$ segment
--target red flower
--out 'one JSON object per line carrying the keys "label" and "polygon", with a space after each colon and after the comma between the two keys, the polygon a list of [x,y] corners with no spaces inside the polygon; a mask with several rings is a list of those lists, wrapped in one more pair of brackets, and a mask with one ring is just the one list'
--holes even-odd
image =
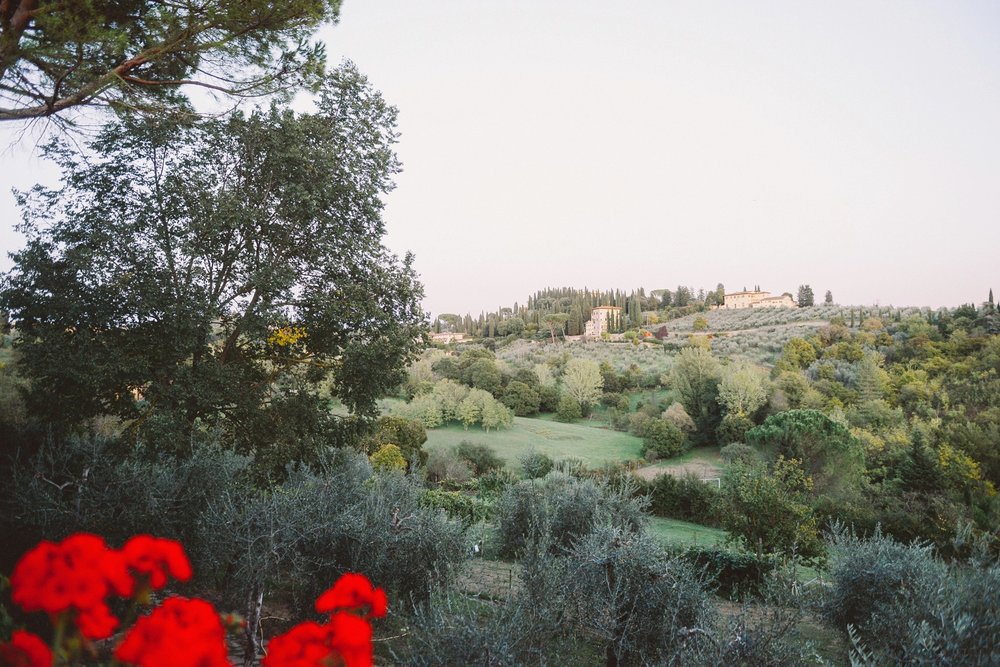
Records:
{"label": "red flower", "polygon": [[387,598],[385,592],[380,588],[376,589],[364,575],[352,573],[346,573],[339,578],[332,587],[322,594],[316,601],[316,610],[321,613],[330,613],[340,610],[356,610],[368,606],[371,616],[378,618],[385,616],[387,609]]}
{"label": "red flower", "polygon": [[338,612],[331,618],[332,640],[333,647],[341,656],[346,667],[369,667],[373,666],[372,629],[370,624],[367,620],[346,612]]}
{"label": "red flower", "polygon": [[132,538],[124,545],[122,552],[127,568],[147,577],[150,585],[154,590],[160,589],[167,584],[168,575],[180,581],[188,581],[192,575],[192,568],[181,544],[173,540],[145,535],[139,535]]}
{"label": "red flower", "polygon": [[342,665],[346,667],[373,667],[372,630],[368,620],[346,612],[335,613],[327,626],[308,621],[293,627],[288,633],[274,637],[267,645],[267,654],[262,663],[262,667],[330,667]]}
{"label": "red flower", "polygon": [[314,622],[303,622],[285,633],[274,637],[267,643],[267,655],[263,658],[262,667],[330,667],[337,664],[331,641],[331,628]]}
{"label": "red flower", "polygon": [[51,667],[53,660],[52,651],[38,636],[22,630],[18,630],[13,633],[10,643],[0,643],[0,664],[9,667]]}
{"label": "red flower", "polygon": [[175,596],[167,599],[149,615],[138,620],[115,651],[115,657],[120,661],[145,667],[229,667],[224,629],[218,614],[212,605],[206,601]]}
{"label": "red flower", "polygon": [[13,601],[27,611],[43,611],[55,615],[70,610],[77,612],[82,635],[92,639],[109,637],[119,622],[109,612],[104,599],[112,592],[126,594],[131,591],[132,584],[119,554],[109,549],[100,537],[88,534],[75,534],[56,544],[44,541],[26,554],[17,564],[11,578]]}

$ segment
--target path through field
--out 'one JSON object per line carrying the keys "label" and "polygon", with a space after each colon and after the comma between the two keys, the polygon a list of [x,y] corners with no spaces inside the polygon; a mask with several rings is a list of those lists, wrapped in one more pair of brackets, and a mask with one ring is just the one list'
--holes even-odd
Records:
{"label": "path through field", "polygon": [[680,457],[640,468],[635,473],[647,480],[651,480],[663,474],[669,474],[675,477],[683,477],[690,473],[701,479],[709,479],[720,478],[722,473],[722,461],[717,448],[711,447],[695,449]]}

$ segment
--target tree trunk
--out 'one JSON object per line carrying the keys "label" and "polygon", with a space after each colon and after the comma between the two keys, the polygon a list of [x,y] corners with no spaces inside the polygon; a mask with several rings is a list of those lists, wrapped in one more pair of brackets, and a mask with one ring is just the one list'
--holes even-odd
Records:
{"label": "tree trunk", "polygon": [[253,667],[256,661],[257,656],[263,652],[258,638],[260,627],[264,586],[262,582],[255,581],[248,595],[246,613],[244,633],[244,641],[245,649],[243,667]]}

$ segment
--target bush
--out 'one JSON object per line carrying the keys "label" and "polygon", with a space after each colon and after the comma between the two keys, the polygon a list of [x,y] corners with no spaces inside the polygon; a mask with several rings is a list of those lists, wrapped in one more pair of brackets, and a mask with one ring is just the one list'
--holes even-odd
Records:
{"label": "bush", "polygon": [[553,625],[552,631],[579,637],[581,627],[601,642],[609,664],[635,665],[662,664],[681,651],[688,628],[710,627],[712,609],[709,599],[695,571],[683,560],[670,557],[653,538],[643,533],[636,534],[601,523],[580,538],[563,555],[553,556],[545,549],[532,550],[524,560],[523,575],[530,606]]}
{"label": "bush", "polygon": [[662,419],[655,419],[646,424],[644,430],[644,455],[647,460],[652,461],[662,458],[672,458],[678,456],[689,448],[689,444],[685,435],[679,428],[670,422]]}
{"label": "bush", "polygon": [[519,462],[524,473],[528,479],[534,479],[546,476],[554,468],[554,462],[549,456],[533,449],[531,449],[519,458]]}
{"label": "bush", "polygon": [[717,513],[719,501],[719,492],[714,484],[705,483],[692,474],[679,478],[664,473],[650,483],[651,510],[654,515],[708,525],[718,525]]}
{"label": "bush", "polygon": [[437,489],[425,490],[420,500],[421,506],[443,510],[450,518],[460,521],[466,527],[489,518],[490,508],[488,504],[475,497],[459,491],[448,491]]}
{"label": "bush", "polygon": [[516,558],[528,545],[545,542],[555,551],[567,550],[574,540],[587,533],[598,523],[609,523],[631,532],[637,532],[646,522],[646,498],[632,498],[632,488],[627,484],[617,488],[605,482],[574,478],[553,471],[541,481],[526,480],[508,488],[498,502],[496,511],[501,555]]}
{"label": "bush", "polygon": [[532,642],[535,622],[530,607],[518,604],[487,604],[464,595],[445,590],[435,594],[429,604],[416,607],[405,620],[408,631],[403,633],[403,641],[392,649],[393,664],[411,667],[444,667],[485,664],[501,667],[529,664],[542,664],[538,656],[538,647]]}
{"label": "bush", "polygon": [[541,402],[541,398],[538,392],[526,383],[515,380],[509,383],[501,398],[502,403],[514,412],[515,416],[529,416],[538,413]]}
{"label": "bush", "polygon": [[726,414],[723,418],[718,427],[716,433],[716,440],[720,443],[744,443],[747,431],[754,427],[753,421],[748,417],[742,414]]}
{"label": "bush", "polygon": [[674,402],[662,413],[661,417],[666,420],[672,423],[680,429],[686,434],[691,434],[696,430],[696,426],[694,422],[687,413],[682,404]]}
{"label": "bush", "polygon": [[556,417],[559,421],[570,423],[582,418],[582,410],[579,402],[571,396],[567,394],[563,394],[559,399]]}
{"label": "bush", "polygon": [[751,552],[741,550],[737,551],[718,546],[692,546],[679,552],[680,557],[705,573],[709,583],[715,587],[718,594],[730,599],[740,599],[759,596],[763,591],[768,575],[780,564],[776,557],[767,555],[759,556]]}
{"label": "bush", "polygon": [[754,448],[740,442],[734,442],[725,446],[720,449],[720,455],[724,462],[729,464],[738,463],[751,464],[760,460],[760,455]]}
{"label": "bush", "polygon": [[419,421],[386,415],[379,418],[375,423],[372,433],[362,440],[362,447],[365,452],[372,454],[385,444],[394,444],[398,446],[404,459],[408,462],[416,460],[420,465],[426,464],[428,454],[421,448],[427,439],[426,427]]}
{"label": "bush", "polygon": [[496,452],[496,450],[488,446],[480,444],[474,444],[467,441],[462,441],[458,446],[455,451],[458,458],[468,463],[474,476],[480,476],[491,470],[499,469],[504,467],[504,461]]}
{"label": "bush", "polygon": [[408,465],[398,446],[392,443],[383,445],[373,454],[369,458],[373,468],[377,470],[405,470]]}
{"label": "bush", "polygon": [[473,478],[473,471],[469,464],[458,456],[454,450],[436,450],[431,452],[425,469],[428,481],[440,484],[447,484],[460,485]]}

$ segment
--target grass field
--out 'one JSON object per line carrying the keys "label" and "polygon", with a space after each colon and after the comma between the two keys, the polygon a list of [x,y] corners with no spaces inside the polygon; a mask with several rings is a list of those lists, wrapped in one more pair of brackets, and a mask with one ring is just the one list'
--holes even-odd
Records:
{"label": "grass field", "polygon": [[516,417],[511,429],[486,432],[477,427],[464,430],[459,424],[428,430],[428,440],[423,447],[428,451],[456,446],[463,441],[490,446],[513,467],[518,467],[518,457],[532,449],[545,454],[556,460],[570,457],[580,459],[589,467],[596,467],[606,463],[640,458],[642,440],[629,434],[588,425],[568,424],[546,420]]}
{"label": "grass field", "polygon": [[666,544],[673,545],[712,545],[723,542],[726,536],[725,531],[679,520],[660,517],[651,517],[649,527],[650,534],[656,537]]}

